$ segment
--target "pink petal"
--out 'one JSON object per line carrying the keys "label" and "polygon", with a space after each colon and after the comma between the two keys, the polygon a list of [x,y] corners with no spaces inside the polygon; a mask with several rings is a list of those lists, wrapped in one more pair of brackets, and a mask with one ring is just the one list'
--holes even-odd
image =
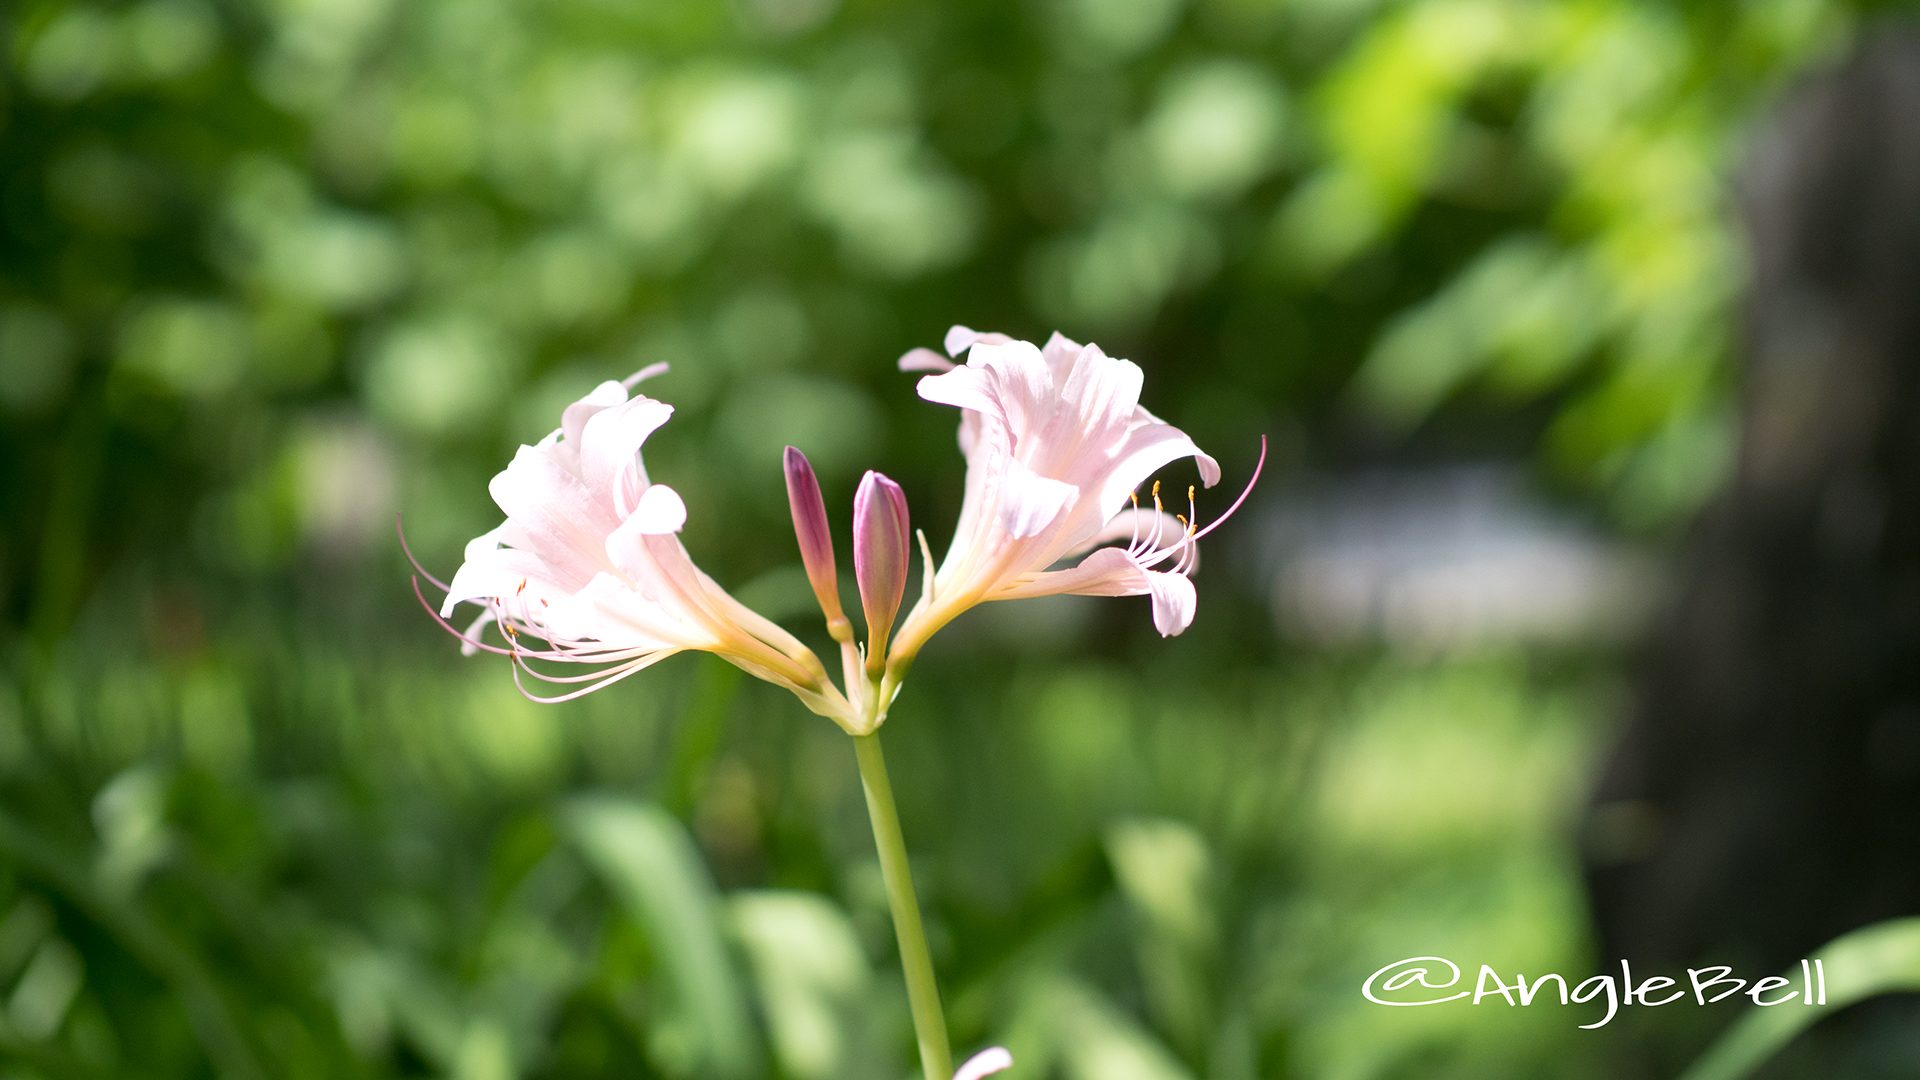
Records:
{"label": "pink petal", "polygon": [[1074,568],[1035,574],[993,593],[992,600],[1019,599],[1055,595],[1122,596],[1146,594],[1151,597],[1155,627],[1164,636],[1176,636],[1191,624],[1197,608],[1197,593],[1190,579],[1184,574],[1144,569],[1124,548],[1110,547],[1095,549]]}
{"label": "pink petal", "polygon": [[1042,355],[1054,373],[1057,381],[1062,380],[1071,370],[1074,363],[1078,358],[1084,346],[1055,331],[1041,349]]}
{"label": "pink petal", "polygon": [[1096,345],[1088,345],[1079,354],[1061,391],[1062,401],[1076,411],[1082,430],[1096,436],[1126,422],[1136,411],[1145,376],[1138,366],[1127,360],[1107,357]]}
{"label": "pink petal", "polygon": [[1052,404],[1056,391],[1051,370],[1036,347],[1025,341],[1011,341],[1004,344],[991,344],[983,341],[969,352],[967,368],[987,371],[987,394],[998,407],[995,411],[1008,426],[1008,432],[1016,438],[1041,422],[1053,412]]}
{"label": "pink petal", "polygon": [[[610,496],[613,485],[625,477],[624,470],[638,465],[637,456],[647,438],[669,420],[674,412],[672,406],[648,397],[636,397],[598,412],[585,421],[579,440],[579,458],[582,478],[590,489]],[[635,474],[641,483],[645,483],[645,472],[641,469]]]}
{"label": "pink petal", "polygon": [[981,413],[966,411],[962,415],[957,437],[958,444],[963,456],[971,459],[977,447],[981,445]]}
{"label": "pink petal", "polygon": [[682,499],[673,488],[660,484],[653,484],[645,489],[632,513],[620,527],[631,528],[646,535],[661,535],[677,533],[683,528],[687,519],[687,509]]}
{"label": "pink petal", "polygon": [[1040,475],[1018,459],[1009,458],[1006,463],[1006,471],[1001,484],[1001,511],[1003,523],[1013,539],[1025,539],[1038,535],[1054,523],[1079,495],[1079,489],[1070,483]]}
{"label": "pink petal", "polygon": [[540,599],[552,599],[577,589],[587,578],[558,581],[552,568],[532,552],[509,548],[495,548],[475,552],[470,545],[468,555],[449,583],[447,596],[441,608],[441,617],[449,617],[460,602],[482,601],[497,597],[510,600],[532,597],[525,602],[537,605]]}
{"label": "pink petal", "polygon": [[1003,1071],[1011,1067],[1013,1063],[1010,1053],[1003,1048],[995,1047],[980,1052],[963,1064],[955,1075],[953,1080],[979,1080],[989,1075]]}
{"label": "pink petal", "polygon": [[998,404],[992,395],[989,377],[977,368],[961,366],[942,373],[923,377],[916,386],[917,393],[922,399],[932,403],[948,405],[970,411],[998,415]]}
{"label": "pink petal", "polygon": [[506,469],[490,481],[489,492],[508,518],[513,537],[554,567],[557,578],[587,580],[604,565],[604,538],[616,525],[610,506],[587,489],[581,481],[552,456],[557,448],[522,447]]}
{"label": "pink petal", "polygon": [[1007,335],[993,332],[979,332],[963,325],[954,325],[948,330],[943,343],[948,355],[956,357],[977,342],[984,342],[990,344],[1004,344],[1012,340]]}
{"label": "pink petal", "polygon": [[1191,579],[1183,574],[1147,571],[1147,576],[1156,629],[1165,637],[1178,635],[1190,625],[1195,616],[1197,605],[1197,594]]}
{"label": "pink petal", "polygon": [[1164,423],[1153,422],[1136,428],[1129,433],[1117,449],[1099,493],[1099,506],[1105,511],[1126,503],[1129,494],[1136,491],[1161,468],[1184,457],[1194,457],[1204,485],[1210,487],[1219,481],[1220,471],[1216,461],[1204,453],[1180,430]]}
{"label": "pink petal", "polygon": [[903,372],[931,372],[938,373],[952,370],[955,366],[950,360],[931,349],[923,348],[915,348],[902,356],[898,361],[898,369]]}
{"label": "pink petal", "polygon": [[679,545],[674,536],[684,524],[687,512],[684,503],[673,489],[664,485],[652,485],[644,492],[634,512],[606,537],[603,547],[607,562],[637,584],[652,599],[662,599],[676,592],[675,583],[663,581],[656,546],[648,541],[663,539],[678,550]]}
{"label": "pink petal", "polygon": [[1116,596],[1141,595],[1150,591],[1147,573],[1123,548],[1107,547],[1093,551],[1077,565],[1067,569],[1034,574],[995,593],[993,599],[1017,599],[1059,595]]}
{"label": "pink petal", "polygon": [[560,431],[565,441],[578,444],[587,421],[602,410],[621,404],[627,400],[627,389],[620,382],[606,381],[596,386],[589,394],[567,406],[563,413]]}
{"label": "pink petal", "polygon": [[571,638],[592,640],[623,649],[700,647],[706,635],[661,603],[639,591],[618,575],[604,572],[570,596],[556,602],[544,616],[557,633]]}

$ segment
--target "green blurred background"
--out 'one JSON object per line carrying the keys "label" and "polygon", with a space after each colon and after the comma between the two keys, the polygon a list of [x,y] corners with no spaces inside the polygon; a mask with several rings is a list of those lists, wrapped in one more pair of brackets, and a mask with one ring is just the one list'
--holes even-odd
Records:
{"label": "green blurred background", "polygon": [[[1141,600],[1043,602],[971,614],[928,650],[885,732],[959,1045],[1010,1044],[1025,1076],[1091,1078],[1613,1075],[1572,1009],[1377,1009],[1356,992],[1375,967],[1423,952],[1573,974],[1595,958],[1571,832],[1618,699],[1620,627],[1651,587],[1644,571],[1724,477],[1731,440],[1731,317],[1746,265],[1728,194],[1750,131],[1795,74],[1845,48],[1859,5],[1822,0],[1676,5],[1608,0],[1023,0],[906,7],[865,1],[17,0],[0,15],[0,497],[0,1072],[8,1076],[897,1077],[910,1067],[909,1027],[849,745],[834,727],[716,661],[688,656],[576,704],[536,707],[516,695],[504,663],[463,659],[414,603],[392,521],[440,572],[496,517],[485,481],[593,383],[666,359],[674,370],[647,388],[680,410],[648,447],[650,470],[688,496],[693,555],[744,600],[814,636],[786,515],[778,453],[790,441],[810,453],[841,526],[860,469],[888,471],[940,548],[961,491],[952,412],[919,402],[892,359],[960,322],[1041,340],[1054,327],[1147,368],[1146,402],[1245,477],[1263,431],[1275,453],[1256,498],[1211,548],[1194,629],[1162,642]],[[1487,578],[1518,556],[1565,587],[1489,598]]]}

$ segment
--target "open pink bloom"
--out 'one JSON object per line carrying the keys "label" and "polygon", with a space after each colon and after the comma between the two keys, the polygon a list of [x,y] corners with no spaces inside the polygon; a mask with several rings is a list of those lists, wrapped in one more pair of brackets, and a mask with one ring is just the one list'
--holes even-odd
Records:
{"label": "open pink bloom", "polygon": [[[560,427],[535,445],[523,446],[488,488],[507,520],[471,542],[438,610],[442,625],[460,603],[477,603],[484,611],[461,636],[468,651],[484,650],[513,656],[515,673],[577,688],[533,700],[562,701],[599,689],[683,650],[709,651],[760,678],[788,688],[814,711],[844,722],[852,712],[813,653],[786,631],[741,604],[696,567],[677,535],[688,516],[684,501],[671,487],[650,482],[641,457],[642,444],[672,416],[672,406],[628,390],[654,368],[623,383],[607,381],[564,410]],[[584,665],[592,670],[579,674],[557,674],[554,665]],[[499,644],[484,640],[489,623],[499,631]]]}
{"label": "open pink bloom", "polygon": [[981,602],[1062,594],[1151,597],[1155,627],[1164,635],[1180,634],[1194,618],[1197,598],[1189,576],[1197,564],[1197,540],[1214,526],[1198,529],[1189,487],[1186,514],[1166,513],[1154,484],[1150,508],[1141,507],[1135,491],[1159,469],[1182,458],[1193,458],[1206,487],[1219,480],[1219,465],[1184,434],[1139,406],[1143,375],[1135,364],[1055,334],[1044,346],[955,326],[946,337],[947,351],[967,358],[959,365],[923,348],[901,358],[901,370],[930,372],[917,385],[921,398],[962,409],[960,443],[967,460],[965,497],[952,544],[920,601],[901,626],[895,655],[910,658],[925,638],[965,609]]}

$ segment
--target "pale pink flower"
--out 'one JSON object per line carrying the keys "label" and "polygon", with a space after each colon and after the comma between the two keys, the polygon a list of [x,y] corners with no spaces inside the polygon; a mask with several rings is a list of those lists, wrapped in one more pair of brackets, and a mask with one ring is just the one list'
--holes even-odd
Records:
{"label": "pale pink flower", "polygon": [[1197,541],[1221,521],[1199,529],[1190,486],[1185,513],[1167,513],[1156,482],[1144,508],[1136,491],[1166,464],[1192,457],[1206,487],[1219,480],[1220,466],[1185,434],[1139,406],[1143,375],[1135,364],[1054,334],[1044,347],[956,325],[946,337],[947,351],[967,359],[958,365],[928,349],[914,350],[900,360],[901,370],[930,372],[917,385],[921,398],[961,409],[960,443],[967,460],[965,496],[952,544],[898,634],[893,656],[907,662],[929,635],[978,602],[1062,594],[1151,597],[1154,624],[1163,636],[1179,634],[1194,618],[1197,597],[1189,576],[1197,564]]}
{"label": "pale pink flower", "polygon": [[[464,563],[448,584],[438,614],[443,626],[460,603],[478,604],[483,612],[460,636],[469,652],[483,650],[510,655],[523,693],[537,701],[564,701],[609,685],[680,651],[707,651],[796,694],[811,710],[849,724],[853,712],[813,653],[789,633],[740,603],[695,566],[678,537],[688,510],[675,489],[651,481],[642,462],[641,445],[673,415],[671,405],[628,390],[658,366],[621,383],[608,381],[563,411],[560,427],[536,444],[522,447],[488,488],[507,519],[467,545]],[[527,693],[521,674],[576,688],[547,697]],[[582,674],[559,674],[549,668],[560,664],[590,667]],[[484,640],[489,624],[498,630],[498,643]]]}

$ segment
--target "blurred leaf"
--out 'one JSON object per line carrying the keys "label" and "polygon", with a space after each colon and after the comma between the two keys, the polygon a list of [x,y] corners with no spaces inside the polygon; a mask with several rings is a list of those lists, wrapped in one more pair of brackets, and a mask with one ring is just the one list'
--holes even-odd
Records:
{"label": "blurred leaf", "polygon": [[[1818,949],[1811,958],[1822,959],[1827,978],[1826,999],[1817,1005],[1797,1000],[1784,1007],[1753,1007],[1686,1073],[1683,1080],[1736,1080],[1750,1075],[1797,1035],[1825,1017],[1876,995],[1901,992],[1920,992],[1920,917],[1883,922],[1845,935]],[[1792,987],[1801,987],[1803,974],[1798,965],[1782,974]]]}
{"label": "blurred leaf", "polygon": [[202,958],[167,935],[143,910],[97,887],[84,870],[74,864],[64,851],[18,824],[10,817],[0,813],[0,854],[43,880],[98,923],[155,974],[169,983],[208,1056],[225,1075],[240,1078],[264,1076],[254,1049]]}
{"label": "blurred leaf", "polygon": [[1532,395],[1560,385],[1577,360],[1588,354],[1605,324],[1592,300],[1597,288],[1578,260],[1562,254],[1541,238],[1516,236],[1492,246],[1430,299],[1405,311],[1389,324],[1357,375],[1356,390],[1373,410],[1394,423],[1411,425],[1427,418],[1454,391],[1480,377],[1513,395]]}
{"label": "blurred leaf", "polygon": [[717,899],[699,854],[679,820],[653,805],[606,796],[576,798],[565,810],[565,826],[579,849],[658,951],[678,1009],[694,1040],[694,1068],[702,1076],[741,1077],[755,1074],[759,1043],[743,991],[716,919]]}
{"label": "blurred leaf", "polygon": [[1119,886],[1139,915],[1139,946],[1144,984],[1156,1019],[1164,1029],[1176,1033],[1183,1046],[1196,1050],[1206,1042],[1208,1018],[1214,1007],[1206,975],[1215,968],[1217,923],[1214,902],[1220,888],[1205,838],[1189,825],[1162,819],[1121,821],[1107,829],[1106,846]]}
{"label": "blurred leaf", "polygon": [[[1061,1075],[1073,1080],[1194,1080],[1192,1076],[1138,1020],[1126,1014],[1092,988],[1068,978],[1058,978],[1039,986],[1030,1024],[1043,1030],[1018,1033],[1011,1041],[1016,1062],[1026,1069],[1053,1059],[1059,1062]],[[1030,1053],[1028,1039],[1041,1043]]]}
{"label": "blurred leaf", "polygon": [[866,1035],[862,1012],[872,975],[855,929],[845,913],[825,899],[805,893],[768,891],[737,894],[729,900],[732,920],[752,965],[782,1070],[804,1080],[858,1074],[851,1066],[863,1058],[860,1043]]}

